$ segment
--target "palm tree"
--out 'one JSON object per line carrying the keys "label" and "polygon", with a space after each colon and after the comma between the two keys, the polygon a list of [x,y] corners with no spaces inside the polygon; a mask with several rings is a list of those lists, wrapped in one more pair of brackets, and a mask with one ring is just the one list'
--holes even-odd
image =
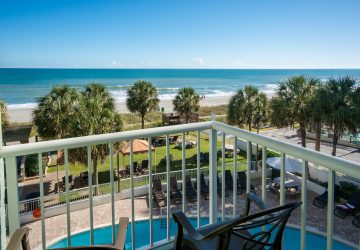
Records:
{"label": "palm tree", "polygon": [[185,87],[180,89],[179,89],[177,94],[173,100],[174,110],[178,113],[183,116],[185,116],[186,123],[188,123],[190,118],[191,114],[199,111],[200,107],[200,97],[193,88],[189,87]]}
{"label": "palm tree", "polygon": [[273,99],[271,105],[272,109],[272,121],[275,126],[281,127],[292,126],[296,123],[298,123],[300,127],[299,130],[301,137],[302,146],[306,148],[306,128],[310,120],[311,116],[311,102],[315,91],[319,82],[317,79],[306,78],[305,76],[295,76],[288,79],[280,83],[276,95]]}
{"label": "palm tree", "polygon": [[[257,87],[251,86],[245,86],[244,90],[240,89],[235,95],[231,97],[228,107],[228,122],[231,124],[236,124],[241,127],[244,125],[248,125],[248,129],[250,132],[253,124],[254,124],[257,112],[263,111],[261,107],[260,107],[263,103],[264,96],[259,97],[259,91]],[[262,120],[260,119],[257,121],[259,122]],[[266,95],[265,98],[266,100]]]}
{"label": "palm tree", "polygon": [[311,114],[311,121],[313,125],[315,128],[315,149],[316,151],[320,151],[321,139],[321,130],[322,126],[325,122],[326,115],[329,111],[329,106],[327,105],[328,99],[329,101],[331,97],[329,97],[327,92],[324,87],[325,86],[319,84],[319,88],[317,89],[316,90],[313,98],[310,104],[312,113]]}
{"label": "palm tree", "polygon": [[[236,124],[241,127],[247,124],[249,131],[251,131],[253,125],[257,128],[257,133],[259,133],[260,125],[267,121],[268,114],[267,103],[267,98],[264,93],[260,93],[257,87],[251,86],[245,86],[244,90],[240,89],[235,95],[231,97],[228,107],[228,122],[231,124]],[[258,144],[256,148],[255,166],[257,169],[258,155]]]}
{"label": "palm tree", "polygon": [[144,121],[145,115],[149,112],[158,110],[160,99],[159,101],[157,90],[155,86],[153,86],[151,82],[141,80],[135,82],[131,88],[127,92],[127,98],[126,103],[128,108],[130,112],[135,113],[139,113],[141,117],[142,129],[144,128]]}
{"label": "palm tree", "polygon": [[[110,93],[104,85],[99,83],[93,83],[86,86],[82,94],[81,102],[77,111],[77,118],[73,128],[77,136],[81,136],[101,134],[122,131],[122,122],[120,116],[116,111],[115,107],[115,103]],[[94,184],[98,185],[98,160],[102,164],[108,156],[109,149],[108,145],[96,145],[98,146],[93,146],[91,151],[93,163],[94,175]],[[84,149],[76,151],[79,160],[86,163],[86,157],[80,157],[86,155]]]}
{"label": "palm tree", "polygon": [[0,100],[0,107],[1,121],[1,125],[3,129],[8,125],[7,112],[7,108],[6,103],[2,100]]}
{"label": "palm tree", "polygon": [[33,112],[33,122],[37,128],[37,131],[40,136],[45,139],[60,139],[72,136],[71,133],[72,122],[76,116],[76,109],[79,104],[80,96],[78,92],[74,88],[64,85],[62,86],[54,86],[50,92],[50,93],[38,99],[38,104],[37,108]]}
{"label": "palm tree", "polygon": [[326,85],[324,86],[327,96],[332,98],[327,98],[327,104],[328,108],[326,114],[326,121],[333,129],[333,144],[332,155],[336,157],[336,149],[339,138],[344,130],[348,130],[352,133],[356,133],[360,124],[359,111],[360,113],[360,88],[356,85],[356,81],[350,77],[347,76],[342,78],[336,79],[329,79]]}

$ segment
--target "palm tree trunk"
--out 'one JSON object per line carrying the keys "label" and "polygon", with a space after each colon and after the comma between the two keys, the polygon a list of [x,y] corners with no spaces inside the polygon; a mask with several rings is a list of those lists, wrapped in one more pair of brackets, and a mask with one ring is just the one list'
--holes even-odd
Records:
{"label": "palm tree trunk", "polygon": [[306,132],[305,125],[302,123],[300,123],[300,130],[299,128],[300,132],[302,145],[302,147],[306,147]]}
{"label": "palm tree trunk", "polygon": [[[259,155],[258,150],[259,152],[258,148],[259,148],[257,143],[256,148],[256,159],[255,166],[255,170],[258,171],[258,165]],[[259,134],[259,124],[257,124],[257,134]]]}
{"label": "palm tree trunk", "polygon": [[251,133],[251,121],[248,125],[248,128]]}
{"label": "palm tree trunk", "polygon": [[144,129],[144,115],[141,115],[141,121],[142,129]]}
{"label": "palm tree trunk", "polygon": [[320,151],[321,137],[321,122],[317,122],[315,126],[316,126],[315,130],[316,134],[315,145],[315,149],[316,151]]}
{"label": "palm tree trunk", "polygon": [[333,140],[333,144],[332,155],[335,156],[336,156],[336,151],[338,139],[338,128],[335,124],[334,131]]}

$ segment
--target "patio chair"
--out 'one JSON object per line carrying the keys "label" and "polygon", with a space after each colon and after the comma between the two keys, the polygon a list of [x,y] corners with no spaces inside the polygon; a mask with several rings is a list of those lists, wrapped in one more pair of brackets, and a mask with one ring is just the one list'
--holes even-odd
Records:
{"label": "patio chair", "polygon": [[152,189],[155,203],[160,207],[165,207],[166,205],[166,198],[164,193],[162,189],[161,180],[159,179],[154,179],[153,182],[153,187]]}
{"label": "patio chair", "polygon": [[144,173],[148,173],[148,167],[149,161],[147,160],[143,160],[141,163],[141,172]]}
{"label": "patio chair", "polygon": [[[245,171],[239,171],[241,172],[237,172],[238,178],[238,186],[239,184],[242,190],[246,190],[247,181],[247,177]],[[250,186],[250,190],[255,193],[255,188],[251,183]]]}
{"label": "patio chair", "polygon": [[88,183],[88,171],[84,171],[86,172],[81,172],[80,175],[80,181],[81,185],[87,185]]}
{"label": "patio chair", "polygon": [[360,208],[360,189],[358,189],[351,194],[347,202],[343,204],[339,205],[336,206],[334,210],[334,214],[339,217],[343,219],[349,214],[355,215],[359,210]]}
{"label": "patio chair", "polygon": [[[115,250],[123,250],[125,245],[126,233],[129,222],[129,217],[120,217],[119,222],[118,228],[118,232],[115,241],[114,245],[103,245],[85,246],[81,246],[65,248],[57,248],[58,250],[63,249],[63,250],[68,249],[76,249],[80,250],[87,249],[96,249],[100,250],[101,249],[106,250],[104,249],[110,250],[108,249]],[[5,250],[12,250],[19,249],[21,245],[23,250],[31,250],[29,242],[29,227],[23,227],[16,230],[12,236]]]}
{"label": "patio chair", "polygon": [[174,136],[170,138],[169,139],[169,143],[171,144],[175,144],[177,141],[179,136],[175,135],[177,136]]}
{"label": "patio chair", "polygon": [[208,200],[209,198],[209,187],[206,183],[205,180],[204,175],[205,174],[201,173],[200,178],[200,192],[203,196],[204,195],[205,200]]}
{"label": "patio chair", "polygon": [[187,197],[189,202],[193,202],[197,201],[197,194],[194,188],[193,188],[190,175],[186,175],[186,180],[185,178],[186,186],[186,197]]}
{"label": "patio chair", "polygon": [[360,228],[360,215],[356,215],[352,221],[352,224],[356,227]]}
{"label": "patio chair", "polygon": [[177,177],[170,177],[170,198],[174,200],[174,204],[181,204],[182,202],[182,194],[180,190],[178,188],[178,184],[176,178]]}
{"label": "patio chair", "polygon": [[[220,197],[222,194],[222,184],[220,182],[218,175],[217,176],[217,192]],[[229,192],[225,184],[225,197],[228,197],[229,196]]]}
{"label": "patio chair", "polygon": [[[234,190],[233,179],[231,173],[231,171],[229,170],[225,170],[225,184],[227,188],[227,189],[232,191]],[[238,182],[237,185],[237,194],[240,195],[242,194],[242,189],[240,184]]]}
{"label": "patio chair", "polygon": [[264,210],[244,217],[239,217],[231,220],[220,222],[195,229],[183,213],[178,211],[172,215],[178,227],[175,237],[174,244],[174,250],[187,249],[208,249],[206,250],[218,249],[222,250],[229,249],[282,249],[282,243],[283,233],[288,219],[293,211],[302,204],[300,201],[286,204],[282,206]]}
{"label": "patio chair", "polygon": [[[320,195],[315,197],[313,201],[313,205],[320,208],[324,208],[326,205],[328,201],[328,192],[327,190]],[[334,200],[338,202],[340,199],[340,186],[336,184],[334,186]]]}

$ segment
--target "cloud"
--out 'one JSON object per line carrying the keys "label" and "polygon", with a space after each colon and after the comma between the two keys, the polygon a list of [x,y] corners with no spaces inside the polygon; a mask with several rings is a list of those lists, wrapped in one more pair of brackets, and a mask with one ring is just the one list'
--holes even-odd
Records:
{"label": "cloud", "polygon": [[236,60],[235,60],[231,63],[234,65],[241,66],[245,64],[240,60],[238,59]]}
{"label": "cloud", "polygon": [[114,66],[120,66],[124,64],[119,61],[113,60],[112,59],[111,64]]}
{"label": "cloud", "polygon": [[201,57],[196,57],[192,59],[193,61],[194,62],[200,65],[204,65],[204,59]]}

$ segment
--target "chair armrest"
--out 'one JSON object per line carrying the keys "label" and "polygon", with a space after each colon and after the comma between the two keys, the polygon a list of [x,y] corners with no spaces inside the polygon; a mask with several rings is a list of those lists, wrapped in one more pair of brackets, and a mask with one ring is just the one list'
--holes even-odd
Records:
{"label": "chair armrest", "polygon": [[269,208],[267,204],[262,201],[259,196],[252,192],[248,193],[247,192],[246,198],[247,196],[247,202],[245,203],[245,207],[244,212],[241,216],[241,217],[248,216],[250,212],[250,208],[251,202],[253,202],[257,208],[261,211],[265,210]]}
{"label": "chair armrest", "polygon": [[22,245],[22,249],[26,250],[30,250],[30,246],[28,240],[29,228],[27,227],[24,227],[17,229],[12,236],[6,248],[6,250],[20,249],[19,248],[20,244]]}
{"label": "chair armrest", "polygon": [[184,231],[185,230],[192,239],[199,240],[199,241],[204,239],[204,236],[195,230],[186,217],[184,213],[180,212],[176,212],[178,213],[174,213],[173,216],[176,223],[177,221],[179,233]]}

